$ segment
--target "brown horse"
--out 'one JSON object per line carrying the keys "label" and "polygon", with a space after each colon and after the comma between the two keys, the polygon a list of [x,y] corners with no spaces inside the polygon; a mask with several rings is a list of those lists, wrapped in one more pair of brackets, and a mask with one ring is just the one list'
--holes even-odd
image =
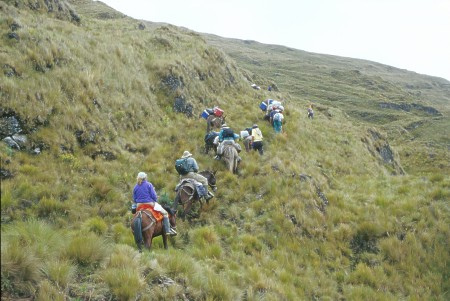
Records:
{"label": "brown horse", "polygon": [[206,120],[207,124],[207,128],[206,133],[208,133],[214,129],[216,128],[220,128],[225,122],[225,116],[218,117],[212,114],[208,116]]}
{"label": "brown horse", "polygon": [[233,145],[229,144],[224,146],[223,151],[222,160],[224,160],[226,164],[229,171],[235,174],[237,174],[238,170],[238,165],[240,161],[240,158],[238,153],[236,149]]}
{"label": "brown horse", "polygon": [[[199,195],[194,185],[185,182],[180,186],[178,190],[174,202],[173,207],[176,211],[177,205],[181,204],[183,208],[183,214],[179,216],[181,216],[183,220],[191,211],[193,203],[198,202],[199,201],[201,208],[203,204]],[[216,174],[216,171],[213,172],[208,170],[202,171],[198,173],[205,177],[206,177],[208,181],[208,185],[215,191],[217,190],[215,174]]]}
{"label": "brown horse", "polygon": [[[163,239],[164,248],[168,250],[167,236],[163,230],[164,229],[162,220],[157,222],[150,210],[143,210],[139,210],[134,216],[131,222],[131,229],[133,233],[135,241],[137,245],[140,253],[141,252],[143,243],[146,249],[147,248],[149,251],[152,245],[152,238],[162,235]],[[172,228],[176,228],[176,212],[170,208],[164,206],[164,208],[169,214],[169,218],[170,224]]]}

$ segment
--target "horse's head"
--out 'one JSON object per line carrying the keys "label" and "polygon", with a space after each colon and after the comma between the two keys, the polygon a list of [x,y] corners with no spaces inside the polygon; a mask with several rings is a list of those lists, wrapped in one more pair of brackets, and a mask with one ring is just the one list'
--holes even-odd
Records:
{"label": "horse's head", "polygon": [[169,221],[172,227],[176,227],[176,218],[177,210],[174,208],[169,207],[167,206],[163,206],[163,207],[169,214]]}
{"label": "horse's head", "polygon": [[217,189],[216,183],[216,179],[215,175],[217,171],[212,171],[206,170],[199,173],[204,176],[208,180],[208,184],[213,190],[214,191],[218,190]]}

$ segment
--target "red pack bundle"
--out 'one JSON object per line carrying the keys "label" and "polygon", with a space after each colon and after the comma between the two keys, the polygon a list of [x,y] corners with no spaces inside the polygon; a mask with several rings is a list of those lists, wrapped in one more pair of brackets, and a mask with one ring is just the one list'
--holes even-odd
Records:
{"label": "red pack bundle", "polygon": [[221,117],[223,115],[224,111],[218,107],[214,107],[214,115],[218,117]]}

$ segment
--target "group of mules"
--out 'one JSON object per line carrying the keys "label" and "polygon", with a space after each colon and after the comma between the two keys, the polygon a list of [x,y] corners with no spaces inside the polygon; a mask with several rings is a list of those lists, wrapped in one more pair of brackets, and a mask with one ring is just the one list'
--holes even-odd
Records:
{"label": "group of mules", "polygon": [[[168,249],[167,238],[168,235],[165,234],[162,220],[157,220],[153,215],[150,210],[144,209],[137,212],[134,216],[131,222],[131,227],[135,241],[140,252],[143,246],[149,250],[152,245],[152,238],[162,236],[164,248]],[[202,200],[193,184],[187,182],[183,182],[178,189],[173,206],[173,208],[163,206],[165,210],[169,213],[169,220],[172,228],[176,227],[177,206],[181,205],[183,209],[181,216],[184,221],[184,217],[190,217],[192,207],[196,202],[200,203],[200,208],[203,206]],[[237,151],[233,145],[226,145],[223,152],[222,159],[226,164],[229,171],[236,174],[238,170],[238,160],[239,156]],[[210,115],[207,119],[207,134],[214,129],[219,129],[225,122],[225,116],[221,117]],[[213,191],[217,190],[215,172],[206,170],[198,173],[207,178],[208,184]],[[205,143],[205,148],[206,154],[212,148],[217,148],[212,144]]]}
{"label": "group of mules", "polygon": [[[137,247],[141,252],[143,244],[147,250],[151,248],[153,237],[162,236],[164,248],[168,249],[167,239],[167,235],[165,234],[162,220],[158,221],[148,209],[146,209],[137,211],[131,222],[131,227]],[[173,208],[163,206],[165,210],[169,213],[169,220],[172,228],[176,228],[176,218],[178,205],[181,205],[183,209],[181,216],[182,219],[189,216],[191,212],[192,206],[195,202],[199,202],[201,207],[203,204],[202,200],[194,186],[188,182],[183,182],[178,189],[173,206]],[[207,170],[198,173],[207,178],[208,184],[213,191],[217,190],[215,172]]]}

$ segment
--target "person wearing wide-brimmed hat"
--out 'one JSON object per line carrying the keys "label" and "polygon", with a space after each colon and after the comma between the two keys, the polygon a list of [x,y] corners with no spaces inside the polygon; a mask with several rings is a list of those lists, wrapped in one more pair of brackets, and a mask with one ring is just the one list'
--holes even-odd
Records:
{"label": "person wearing wide-brimmed hat", "polygon": [[137,176],[137,182],[133,190],[133,201],[136,206],[137,204],[137,210],[143,210],[146,206],[150,206],[156,211],[160,212],[163,216],[163,224],[166,235],[177,235],[177,233],[174,229],[170,227],[170,221],[169,223],[168,213],[157,201],[158,197],[152,184],[147,179],[147,174],[144,172],[139,172]]}
{"label": "person wearing wide-brimmed hat", "polygon": [[259,154],[262,155],[263,155],[263,141],[262,143],[263,137],[262,133],[257,124],[254,124],[252,128],[252,134],[251,132],[252,140],[252,145],[254,150],[258,150]]}
{"label": "person wearing wide-brimmed hat", "polygon": [[204,188],[205,192],[205,195],[203,196],[206,200],[210,200],[214,195],[213,193],[208,190],[208,182],[207,178],[198,173],[199,169],[198,165],[195,159],[192,154],[188,151],[184,151],[184,152],[181,158],[182,159],[186,160],[187,169],[187,173],[183,174],[180,174],[180,180],[187,179],[185,178],[190,178],[195,180],[201,183]]}
{"label": "person wearing wide-brimmed hat", "polygon": [[219,144],[217,150],[217,154],[215,158],[216,160],[220,160],[221,157],[223,153],[224,146],[228,144],[230,144],[234,146],[238,152],[238,153],[241,152],[242,148],[241,147],[236,141],[239,137],[239,135],[235,134],[233,130],[224,123],[222,126],[221,130],[219,133]]}

